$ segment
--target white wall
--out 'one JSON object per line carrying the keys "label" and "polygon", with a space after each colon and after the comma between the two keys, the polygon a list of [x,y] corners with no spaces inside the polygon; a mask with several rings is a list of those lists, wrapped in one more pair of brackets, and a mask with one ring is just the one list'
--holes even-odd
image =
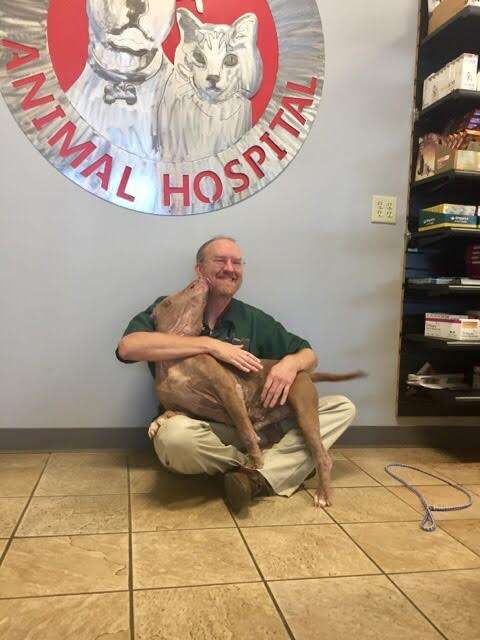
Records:
{"label": "white wall", "polygon": [[[0,169],[1,315],[0,334],[1,402],[0,427],[123,427],[144,425],[154,413],[155,404],[150,377],[144,365],[122,365],[114,359],[113,352],[128,319],[158,296],[181,288],[191,276],[194,252],[203,241],[218,233],[233,235],[244,249],[248,265],[241,298],[272,313],[292,330],[311,340],[325,370],[342,370],[360,367],[370,371],[370,378],[341,386],[324,385],[323,392],[347,392],[357,404],[359,425],[396,425],[395,402],[404,222],[408,175],[410,129],[418,0],[368,0],[364,2],[319,0],[326,41],[326,82],[318,119],[298,158],[274,183],[244,203],[214,214],[173,219],[140,214],[112,206],[80,189],[53,169],[23,136],[4,104],[0,100]],[[400,223],[393,227],[369,224],[372,193],[398,195]]]}

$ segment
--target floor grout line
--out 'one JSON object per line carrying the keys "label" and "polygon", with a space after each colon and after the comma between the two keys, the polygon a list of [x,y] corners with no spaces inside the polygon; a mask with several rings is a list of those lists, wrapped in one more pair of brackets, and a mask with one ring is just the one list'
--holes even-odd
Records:
{"label": "floor grout line", "polygon": [[[480,558],[480,552],[472,549],[465,543],[457,538],[457,537],[450,532],[446,530],[442,527],[442,522],[447,523],[452,521],[454,521],[449,519],[450,520],[444,520],[438,523],[437,524],[440,529],[446,534],[452,538],[457,542],[473,553]],[[462,521],[460,520],[454,520],[456,522]]]}
{"label": "floor grout line", "polygon": [[5,558],[14,538],[17,531],[30,504],[35,491],[44,473],[48,463],[50,459],[50,454],[48,454],[36,482],[35,483],[24,507],[17,520],[16,524],[11,533],[8,539],[8,541],[0,557],[0,569],[2,566]]}
{"label": "floor grout line", "polygon": [[394,586],[394,587],[404,595],[414,607],[430,625],[432,625],[442,636],[445,640],[449,640],[437,629],[437,627],[418,606],[400,590],[394,582],[389,577],[389,576],[378,563],[374,560],[348,532],[341,523],[337,522],[331,514],[330,516],[361,552],[366,555],[373,564],[380,570],[381,574],[387,578]]}
{"label": "floor grout line", "polygon": [[128,558],[129,566],[128,579],[129,603],[130,640],[135,640],[135,624],[134,605],[133,582],[133,551],[132,528],[132,512],[131,503],[130,480],[130,472],[129,459],[127,454],[126,458],[127,466],[127,478],[128,500]]}
{"label": "floor grout line", "polygon": [[10,596],[0,597],[0,602],[11,600],[20,600],[43,599],[58,597],[83,596],[98,595],[102,595],[116,593],[123,593],[127,594],[128,590],[124,589],[122,590],[114,590],[106,591],[102,590],[96,591],[72,592],[66,593],[58,592],[60,593],[30,595],[14,596]]}
{"label": "floor grout line", "polygon": [[295,640],[295,637],[287,621],[283,612],[280,607],[269,586],[250,547],[247,542],[243,533],[229,505],[225,502],[226,505],[234,521],[239,534],[244,544],[247,551],[250,556],[255,567],[276,610],[281,620],[290,639],[291,640]]}

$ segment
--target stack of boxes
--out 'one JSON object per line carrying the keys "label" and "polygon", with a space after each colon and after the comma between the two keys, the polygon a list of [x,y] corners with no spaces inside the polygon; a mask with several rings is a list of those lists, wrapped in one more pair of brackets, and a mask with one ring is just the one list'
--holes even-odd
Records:
{"label": "stack of boxes", "polygon": [[480,171],[480,109],[476,109],[459,118],[454,119],[446,126],[443,133],[429,133],[420,138],[419,150],[416,171],[416,180],[422,179],[441,172],[451,170]]}
{"label": "stack of boxes", "polygon": [[457,228],[476,229],[479,225],[479,218],[477,214],[478,207],[473,205],[449,204],[440,204],[421,210],[419,213],[418,231],[422,232],[435,230],[443,228]]}
{"label": "stack of boxes", "polygon": [[469,53],[464,53],[438,71],[432,74],[425,79],[423,87],[423,101],[422,105],[424,109],[455,90],[478,90],[478,55]]}

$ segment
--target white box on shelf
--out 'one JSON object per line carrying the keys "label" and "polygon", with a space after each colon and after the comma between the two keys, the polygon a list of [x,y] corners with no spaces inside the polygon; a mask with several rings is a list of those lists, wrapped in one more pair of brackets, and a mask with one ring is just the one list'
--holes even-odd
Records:
{"label": "white box on shelf", "polygon": [[448,323],[449,331],[448,338],[458,340],[472,340],[480,338],[480,324],[479,320],[470,318],[471,319],[459,319]]}
{"label": "white box on shelf", "polygon": [[454,322],[464,320],[468,320],[468,315],[460,315],[441,313],[425,313],[425,328],[424,335],[429,337],[444,338],[446,339],[450,337],[450,325]]}

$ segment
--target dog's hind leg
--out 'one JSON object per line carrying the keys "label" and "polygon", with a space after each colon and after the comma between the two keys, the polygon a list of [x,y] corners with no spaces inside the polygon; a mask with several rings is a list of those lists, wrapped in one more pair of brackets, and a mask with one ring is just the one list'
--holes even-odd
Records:
{"label": "dog's hind leg", "polygon": [[332,464],[330,457],[325,449],[321,439],[318,411],[318,393],[307,372],[299,372],[289,392],[288,401],[295,414],[299,428],[301,429],[313,459],[317,473],[318,483],[315,499],[315,506],[330,506],[332,502],[332,494],[330,484],[330,475]]}
{"label": "dog's hind leg", "polygon": [[263,467],[263,456],[259,444],[260,438],[254,429],[251,421],[249,417],[241,386],[237,383],[233,377],[222,375],[222,378],[216,387],[216,391],[223,405],[233,424],[237,429],[240,437],[252,461],[253,468],[256,469]]}

